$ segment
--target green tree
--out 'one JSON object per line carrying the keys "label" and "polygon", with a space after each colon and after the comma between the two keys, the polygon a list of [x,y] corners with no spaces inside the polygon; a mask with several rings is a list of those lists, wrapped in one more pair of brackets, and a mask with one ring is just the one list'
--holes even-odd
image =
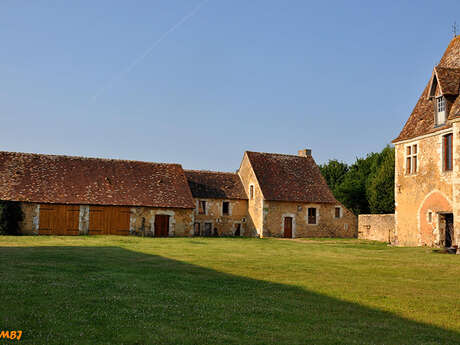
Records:
{"label": "green tree", "polygon": [[335,160],[329,160],[328,163],[319,166],[320,170],[326,181],[328,185],[334,194],[336,189],[343,181],[346,175],[349,170],[349,168],[347,164],[334,159]]}
{"label": "green tree", "polygon": [[336,198],[349,209],[356,214],[371,213],[390,213],[394,212],[394,148],[387,146],[379,153],[370,153],[364,158],[357,158],[355,162],[350,166],[336,160],[331,160],[327,163],[319,167],[321,171]]}
{"label": "green tree", "polygon": [[388,146],[380,153],[379,164],[376,170],[372,175],[369,180],[367,191],[367,196],[369,203],[371,213],[394,213],[394,180],[395,176],[394,174],[395,160],[394,149]]}
{"label": "green tree", "polygon": [[20,223],[23,219],[23,214],[19,203],[10,201],[0,201],[0,234],[11,235],[20,235]]}

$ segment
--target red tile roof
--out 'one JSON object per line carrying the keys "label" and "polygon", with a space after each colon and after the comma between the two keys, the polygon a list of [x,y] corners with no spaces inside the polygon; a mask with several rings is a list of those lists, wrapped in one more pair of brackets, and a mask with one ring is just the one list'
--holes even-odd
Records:
{"label": "red tile roof", "polygon": [[[449,115],[449,119],[460,115],[460,104],[458,104],[458,97],[460,85],[460,36],[458,36],[451,41],[440,62],[433,72],[432,78],[436,76],[443,94],[448,95],[454,95],[454,99],[449,101],[452,103]],[[430,93],[431,79],[427,85],[417,103],[411,115],[397,138],[392,141],[395,142],[414,138],[423,135],[432,133],[452,126],[448,123],[441,127],[435,127],[434,121],[435,99],[428,97]]]}
{"label": "red tile roof", "polygon": [[265,199],[271,201],[283,201],[309,203],[337,203],[319,169],[314,160],[311,156],[304,157],[291,155],[268,153],[260,153],[247,151],[246,153],[256,176]]}
{"label": "red tile roof", "polygon": [[194,201],[187,183],[182,167],[177,164],[164,164],[135,161],[76,157],[22,153],[0,152],[0,199],[17,201],[46,203],[143,206],[173,208],[195,208]]}
{"label": "red tile roof", "polygon": [[437,66],[435,68],[435,72],[439,85],[441,89],[441,93],[444,95],[458,95],[460,86],[460,68],[449,68]]}
{"label": "red tile roof", "polygon": [[223,199],[242,199],[246,200],[248,199],[239,176],[235,173],[194,170],[185,170],[185,174],[192,192],[193,197],[198,198]]}

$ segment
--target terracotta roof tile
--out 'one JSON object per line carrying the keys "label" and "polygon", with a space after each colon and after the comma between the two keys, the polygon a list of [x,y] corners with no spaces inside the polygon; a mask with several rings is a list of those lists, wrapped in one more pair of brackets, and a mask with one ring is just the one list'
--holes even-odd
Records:
{"label": "terracotta roof tile", "polygon": [[271,201],[283,201],[313,203],[337,203],[319,169],[314,160],[311,156],[305,157],[290,155],[267,153],[260,153],[247,151],[246,153],[262,190],[265,199]]}
{"label": "terracotta roof tile", "polygon": [[170,208],[195,208],[194,202],[182,168],[179,164],[165,164],[123,160],[104,159],[7,152],[0,152],[0,200],[7,200],[44,203],[82,204],[165,207]]}
{"label": "terracotta roof tile", "polygon": [[[449,128],[451,125],[447,123],[445,126],[435,127],[434,118],[435,100],[428,97],[430,92],[431,80],[424,90],[415,107],[411,115],[397,138],[392,141],[395,142],[414,138],[423,135],[432,133],[444,129]],[[460,86],[460,36],[458,36],[451,41],[440,62],[434,71],[433,75],[437,75],[439,79],[439,83],[444,94],[449,95],[458,95],[458,89]],[[458,97],[452,100],[452,105],[449,116],[451,118],[459,113],[460,107]]]}
{"label": "terracotta roof tile", "polygon": [[185,174],[192,192],[193,197],[198,198],[231,199],[248,199],[239,176],[235,173],[192,170],[185,170]]}

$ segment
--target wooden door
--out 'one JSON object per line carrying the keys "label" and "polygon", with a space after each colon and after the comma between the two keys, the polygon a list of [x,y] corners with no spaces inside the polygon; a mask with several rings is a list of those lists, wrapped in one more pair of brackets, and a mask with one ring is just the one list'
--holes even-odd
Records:
{"label": "wooden door", "polygon": [[61,227],[62,231],[60,234],[65,235],[79,235],[80,206],[67,205],[63,205],[59,208],[61,208],[61,212],[59,212],[59,216],[64,222]]}
{"label": "wooden door", "polygon": [[292,217],[285,217],[284,222],[284,238],[292,238]]}
{"label": "wooden door", "polygon": [[154,228],[155,226],[155,232],[154,236],[157,237],[168,237],[169,233],[169,216],[167,215],[156,215],[155,218],[155,223]]}
{"label": "wooden door", "polygon": [[121,235],[125,236],[129,235],[130,219],[130,208],[126,207],[118,207],[116,206],[111,208],[110,220],[108,220],[109,226],[108,233],[115,235]]}
{"label": "wooden door", "polygon": [[39,234],[44,235],[57,235],[57,220],[58,216],[57,205],[40,205],[39,224]]}
{"label": "wooden door", "polygon": [[107,215],[106,208],[102,207],[94,206],[90,206],[89,217],[89,227],[88,234],[91,235],[102,235],[107,234],[106,226],[107,220],[106,221]]}

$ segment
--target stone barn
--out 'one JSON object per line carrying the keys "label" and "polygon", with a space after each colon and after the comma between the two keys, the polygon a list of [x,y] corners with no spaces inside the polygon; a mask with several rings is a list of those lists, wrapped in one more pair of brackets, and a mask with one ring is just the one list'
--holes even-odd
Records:
{"label": "stone barn", "polygon": [[82,234],[95,235],[109,234],[118,235],[139,234],[158,237],[192,235],[194,202],[182,167],[177,164],[163,164],[134,161],[4,152],[0,152],[0,200],[20,202],[25,217],[22,226],[22,233],[27,234],[58,235],[78,235]]}

